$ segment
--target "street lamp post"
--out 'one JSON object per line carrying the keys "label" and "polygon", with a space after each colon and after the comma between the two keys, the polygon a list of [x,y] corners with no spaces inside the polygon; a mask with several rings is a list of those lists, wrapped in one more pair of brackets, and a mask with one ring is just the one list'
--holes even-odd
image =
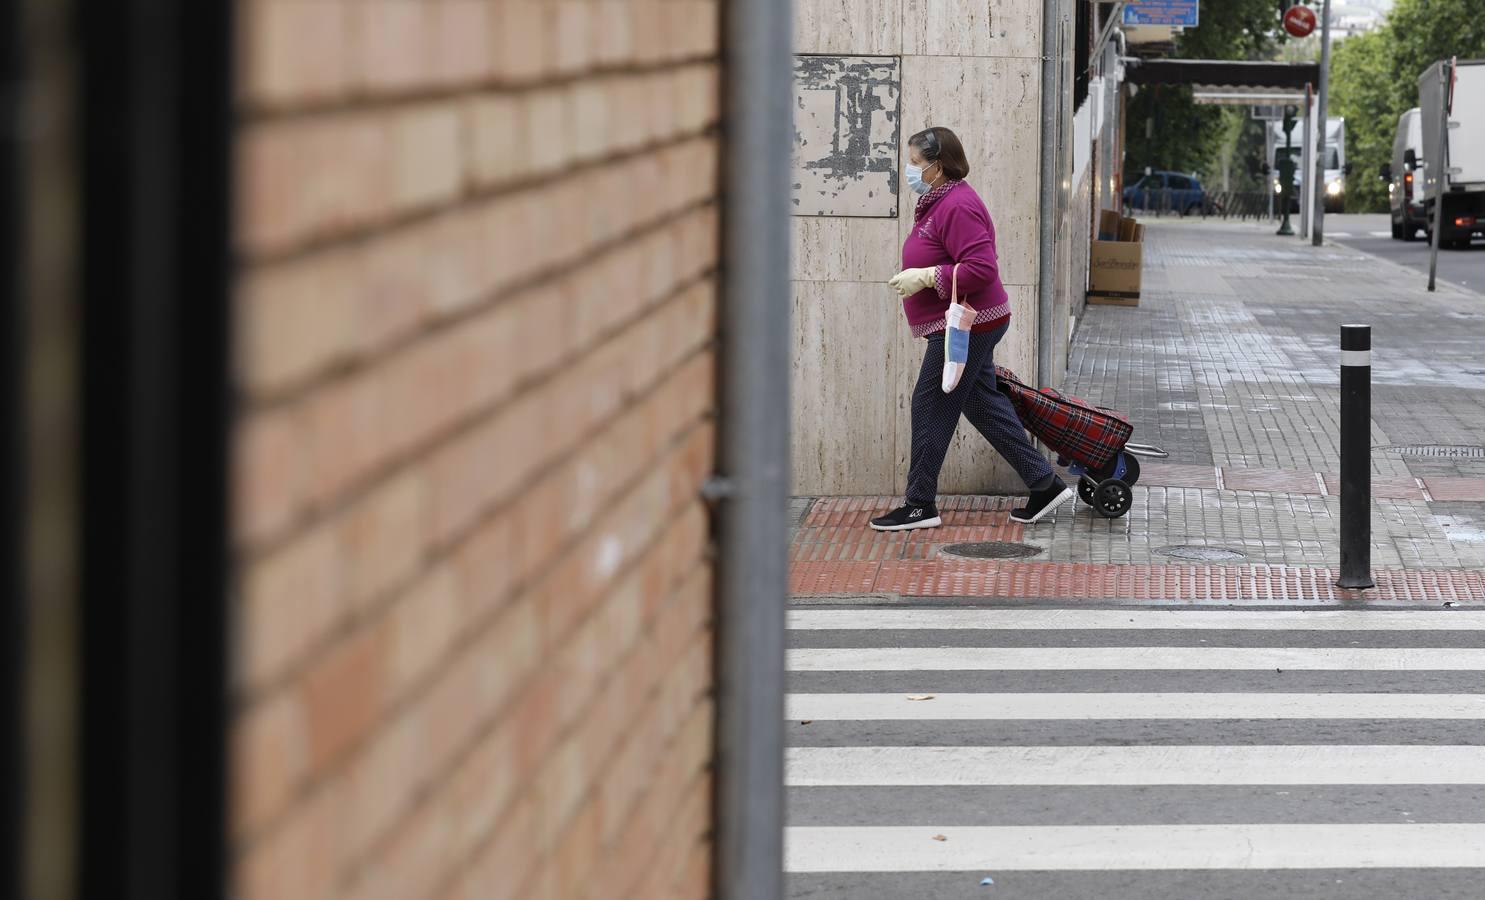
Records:
{"label": "street lamp post", "polygon": [[1283,217],[1276,235],[1281,236],[1293,236],[1295,232],[1291,226],[1289,204],[1293,196],[1294,184],[1294,177],[1297,165],[1292,156],[1293,143],[1292,132],[1296,124],[1296,109],[1292,106],[1286,106],[1282,125],[1285,135],[1284,153],[1277,162],[1277,168],[1280,189],[1279,194]]}
{"label": "street lamp post", "polygon": [[[1328,89],[1331,49],[1330,44],[1330,16],[1331,0],[1324,0],[1321,21],[1321,39],[1322,47],[1316,115],[1318,149],[1315,164],[1312,245],[1318,247],[1323,245],[1323,223],[1326,188],[1324,177],[1327,152],[1328,110]],[[1343,172],[1339,177],[1345,177]]]}

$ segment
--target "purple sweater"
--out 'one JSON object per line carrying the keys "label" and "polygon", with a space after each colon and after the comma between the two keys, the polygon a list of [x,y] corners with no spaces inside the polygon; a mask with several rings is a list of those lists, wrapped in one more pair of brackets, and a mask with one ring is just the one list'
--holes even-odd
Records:
{"label": "purple sweater", "polygon": [[999,276],[994,227],[985,204],[971,186],[962,181],[948,181],[921,198],[916,206],[913,226],[902,250],[903,269],[936,267],[935,287],[904,298],[904,312],[915,336],[920,337],[943,331],[950,298],[952,268],[957,262],[959,300],[977,310],[973,331],[988,331],[1008,321],[1011,313],[1008,296]]}

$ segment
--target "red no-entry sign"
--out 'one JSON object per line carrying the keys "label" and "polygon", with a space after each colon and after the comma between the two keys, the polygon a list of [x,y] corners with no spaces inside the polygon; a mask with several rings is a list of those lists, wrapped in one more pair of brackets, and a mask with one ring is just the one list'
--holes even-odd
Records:
{"label": "red no-entry sign", "polygon": [[1303,38],[1313,33],[1317,25],[1317,17],[1313,10],[1307,6],[1297,5],[1288,10],[1283,17],[1283,24],[1287,32],[1294,37]]}

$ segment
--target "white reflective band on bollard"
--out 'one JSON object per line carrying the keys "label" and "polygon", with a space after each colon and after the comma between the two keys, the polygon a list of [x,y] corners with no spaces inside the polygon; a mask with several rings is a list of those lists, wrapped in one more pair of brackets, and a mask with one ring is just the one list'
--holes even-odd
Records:
{"label": "white reflective band on bollard", "polygon": [[1365,366],[1369,367],[1371,364],[1371,350],[1342,350],[1340,362],[1341,366]]}

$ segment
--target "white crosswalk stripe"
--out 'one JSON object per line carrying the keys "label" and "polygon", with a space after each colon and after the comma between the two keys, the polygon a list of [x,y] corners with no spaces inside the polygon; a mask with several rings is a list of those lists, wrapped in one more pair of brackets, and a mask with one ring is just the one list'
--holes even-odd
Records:
{"label": "white crosswalk stripe", "polygon": [[[1406,876],[1418,896],[1471,896],[1471,870],[1485,869],[1485,613],[1465,611],[877,608],[798,609],[790,613],[786,860],[791,896],[955,896],[993,875],[998,896],[1176,897],[1205,895],[1203,878],[1217,894],[1284,896],[1314,887]],[[1116,883],[1095,880],[1117,871]]]}

